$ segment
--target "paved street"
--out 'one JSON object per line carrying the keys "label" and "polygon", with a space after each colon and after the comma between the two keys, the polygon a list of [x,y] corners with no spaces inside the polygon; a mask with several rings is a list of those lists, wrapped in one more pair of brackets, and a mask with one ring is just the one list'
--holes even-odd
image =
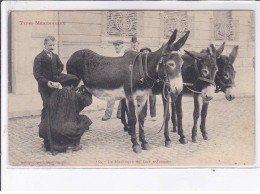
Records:
{"label": "paved street", "polygon": [[[164,145],[164,138],[163,131],[159,134],[155,135],[162,125],[163,117],[163,109],[161,103],[157,104],[157,113],[158,117],[157,121],[151,121],[149,115],[145,123],[145,129],[146,137],[152,149],[148,151],[143,150],[139,155],[132,152],[132,145],[129,135],[123,131],[123,127],[120,121],[115,118],[115,111],[111,120],[104,122],[100,120],[105,110],[93,111],[86,113],[92,120],[91,130],[85,133],[82,137],[81,144],[84,148],[77,152],[69,152],[60,154],[53,156],[48,152],[44,151],[42,140],[38,135],[38,125],[40,121],[40,116],[9,119],[9,164],[12,166],[75,166],[79,167],[108,166],[213,166],[223,165],[226,166],[250,165],[254,164],[255,156],[255,142],[254,101],[254,97],[240,97],[229,103],[224,97],[221,99],[217,99],[210,102],[207,120],[207,129],[209,137],[207,141],[203,140],[199,128],[197,143],[191,143],[191,131],[193,123],[193,100],[185,98],[183,103],[184,113],[183,123],[184,133],[188,140],[188,144],[184,145],[179,143],[177,134],[172,132],[170,134],[172,141],[172,147],[167,149]],[[172,124],[170,123],[170,129],[172,129]]]}

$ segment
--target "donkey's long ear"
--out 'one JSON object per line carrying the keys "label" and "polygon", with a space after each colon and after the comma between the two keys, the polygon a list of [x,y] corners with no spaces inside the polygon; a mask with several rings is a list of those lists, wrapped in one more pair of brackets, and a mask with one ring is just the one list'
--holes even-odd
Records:
{"label": "donkey's long ear", "polygon": [[190,32],[191,31],[187,31],[186,34],[175,43],[170,47],[170,50],[173,51],[178,51],[185,43],[189,36]]}
{"label": "donkey's long ear", "polygon": [[238,52],[238,50],[239,46],[235,46],[229,56],[229,61],[232,65],[233,64],[237,56]]}
{"label": "donkey's long ear", "polygon": [[200,60],[200,59],[188,51],[186,50],[184,50],[186,54],[195,59]]}
{"label": "donkey's long ear", "polygon": [[212,48],[212,53],[215,53],[216,51],[215,46],[212,44],[210,44],[211,50]]}
{"label": "donkey's long ear", "polygon": [[170,38],[168,42],[167,43],[168,48],[171,48],[171,46],[174,42],[176,40],[177,34],[177,29],[175,29]]}
{"label": "donkey's long ear", "polygon": [[219,58],[223,51],[225,46],[225,42],[223,42],[223,44],[216,50],[215,55],[216,53],[216,58]]}

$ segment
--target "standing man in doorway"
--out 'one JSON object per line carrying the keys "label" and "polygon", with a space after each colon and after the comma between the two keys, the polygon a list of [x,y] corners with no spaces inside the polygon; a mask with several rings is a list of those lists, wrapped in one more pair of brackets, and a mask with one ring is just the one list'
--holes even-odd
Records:
{"label": "standing man in doorway", "polygon": [[34,76],[38,83],[38,90],[40,93],[43,103],[43,108],[41,114],[41,120],[43,120],[45,115],[46,109],[49,102],[49,98],[55,87],[56,88],[61,88],[61,83],[57,82],[56,78],[63,70],[64,66],[60,60],[57,54],[53,53],[54,48],[55,44],[55,39],[53,36],[49,35],[44,39],[44,49],[41,53],[36,56],[34,61],[33,72]]}
{"label": "standing man in doorway", "polygon": [[[110,119],[111,118],[115,103],[115,100],[109,100],[111,101],[107,101],[107,105],[106,109],[105,114],[102,118],[102,121],[106,121]],[[123,55],[122,52],[123,46],[123,42],[124,41],[118,40],[114,42],[113,43],[114,47],[116,52],[115,57],[118,57]],[[117,114],[117,118],[120,119],[121,117],[121,104],[120,102],[118,107]]]}

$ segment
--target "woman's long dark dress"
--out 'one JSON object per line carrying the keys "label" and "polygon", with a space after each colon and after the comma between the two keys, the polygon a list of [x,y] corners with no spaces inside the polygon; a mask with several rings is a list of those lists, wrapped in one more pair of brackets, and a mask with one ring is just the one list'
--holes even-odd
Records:
{"label": "woman's long dark dress", "polygon": [[51,149],[50,145],[52,145],[54,151],[62,152],[66,151],[69,146],[74,146],[79,145],[81,137],[86,130],[88,130],[92,122],[87,116],[83,115],[79,115],[79,112],[92,103],[92,95],[86,91],[84,95],[82,94],[76,93],[74,89],[70,87],[65,87],[60,90],[55,90],[51,95],[49,105],[47,109],[46,114],[44,120],[40,124],[39,129],[39,133],[40,137],[44,139],[44,145],[47,151],[50,151]]}

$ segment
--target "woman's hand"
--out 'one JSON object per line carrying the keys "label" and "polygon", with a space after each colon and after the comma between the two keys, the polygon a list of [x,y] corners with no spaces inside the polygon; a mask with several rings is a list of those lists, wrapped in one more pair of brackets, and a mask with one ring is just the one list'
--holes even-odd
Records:
{"label": "woman's hand", "polygon": [[49,81],[47,85],[51,88],[62,89],[62,85],[58,82],[55,82]]}

